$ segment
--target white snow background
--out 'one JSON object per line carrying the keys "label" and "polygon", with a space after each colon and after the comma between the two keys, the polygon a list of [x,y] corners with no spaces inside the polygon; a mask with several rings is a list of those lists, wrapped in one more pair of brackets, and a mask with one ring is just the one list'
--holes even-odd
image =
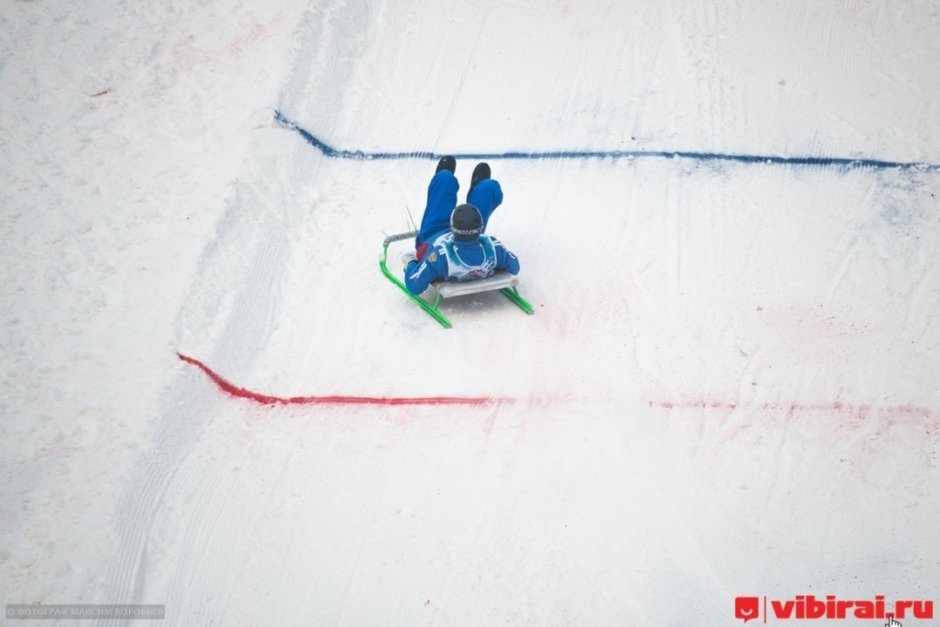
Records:
{"label": "white snow background", "polygon": [[[940,599],[940,201],[940,4],[926,0],[743,2],[724,0],[445,3],[428,0],[70,2],[7,0],[0,10],[0,595],[12,603],[150,603],[166,605],[165,625],[731,625],[735,596]],[[387,152],[679,151],[756,156],[873,159],[924,166],[807,165],[680,157],[489,159],[507,197],[488,227],[522,259],[521,290],[537,309],[531,317],[493,293],[443,304],[455,327],[445,331],[380,275],[381,240],[419,217],[434,158],[348,159],[329,157],[274,120],[275,110],[336,149]],[[197,357],[238,386],[270,395],[468,396],[511,399],[482,407],[263,405],[228,395],[175,352]],[[457,160],[463,198],[475,160]]]}

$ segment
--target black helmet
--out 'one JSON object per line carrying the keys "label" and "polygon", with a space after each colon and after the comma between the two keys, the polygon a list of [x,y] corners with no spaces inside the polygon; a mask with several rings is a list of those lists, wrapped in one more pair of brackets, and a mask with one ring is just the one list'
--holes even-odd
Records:
{"label": "black helmet", "polygon": [[452,231],[454,235],[454,239],[460,241],[475,241],[482,232],[483,222],[480,212],[474,205],[468,204],[463,204],[456,207],[452,213],[450,221]]}

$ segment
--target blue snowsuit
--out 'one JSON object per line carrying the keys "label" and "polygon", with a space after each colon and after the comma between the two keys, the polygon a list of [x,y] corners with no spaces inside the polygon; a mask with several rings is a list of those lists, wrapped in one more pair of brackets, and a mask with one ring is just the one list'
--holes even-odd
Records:
{"label": "blue snowsuit", "polygon": [[429,247],[428,253],[422,261],[413,260],[409,262],[405,270],[405,285],[411,293],[417,295],[423,293],[431,283],[448,279],[462,281],[485,278],[500,270],[506,270],[512,274],[518,274],[520,267],[517,257],[502,245],[496,238],[483,234],[476,241],[466,242],[455,240],[452,233],[444,233],[439,235]]}
{"label": "blue snowsuit", "polygon": [[[433,175],[428,188],[427,203],[416,240],[416,248],[423,244],[431,244],[439,233],[450,229],[450,216],[457,204],[457,193],[459,189],[459,183],[453,173],[445,169]],[[468,201],[479,209],[483,220],[484,233],[489,217],[503,201],[503,194],[499,182],[492,179],[484,179],[474,187]]]}

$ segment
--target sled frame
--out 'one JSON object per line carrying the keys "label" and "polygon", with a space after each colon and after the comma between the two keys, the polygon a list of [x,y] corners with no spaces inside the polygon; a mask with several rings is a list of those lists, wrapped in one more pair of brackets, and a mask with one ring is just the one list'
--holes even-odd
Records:
{"label": "sled frame", "polygon": [[434,303],[429,302],[422,297],[409,292],[401,279],[392,273],[387,266],[388,246],[395,242],[411,239],[417,236],[417,230],[388,236],[384,240],[379,265],[383,274],[409,298],[445,328],[452,328],[452,324],[439,308],[444,299],[472,294],[498,290],[527,314],[534,314],[534,308],[522,297],[517,288],[518,278],[506,272],[500,272],[484,279],[462,282],[437,282],[431,285],[435,291]]}

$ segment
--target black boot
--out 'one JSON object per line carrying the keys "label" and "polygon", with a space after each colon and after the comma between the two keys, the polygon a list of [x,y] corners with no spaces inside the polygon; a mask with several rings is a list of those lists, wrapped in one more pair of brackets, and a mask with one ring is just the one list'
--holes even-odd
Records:
{"label": "black boot", "polygon": [[439,161],[435,170],[435,174],[445,169],[453,173],[455,172],[456,164],[455,157],[448,155],[442,157]]}
{"label": "black boot", "polygon": [[480,182],[491,178],[491,170],[489,165],[484,162],[480,162],[475,168],[472,174],[470,187],[467,194],[467,202],[468,202],[475,186]]}

